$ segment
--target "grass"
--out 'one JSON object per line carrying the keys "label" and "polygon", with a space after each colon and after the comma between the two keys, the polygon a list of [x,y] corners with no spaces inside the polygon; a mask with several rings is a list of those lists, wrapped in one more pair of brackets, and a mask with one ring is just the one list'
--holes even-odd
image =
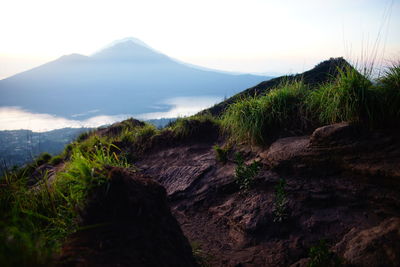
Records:
{"label": "grass", "polygon": [[273,209],[273,217],[274,217],[273,221],[276,222],[282,222],[287,219],[288,215],[288,210],[287,212],[288,206],[288,202],[285,189],[286,183],[285,179],[280,179],[276,187],[275,188],[275,197]]}
{"label": "grass", "polygon": [[215,152],[217,161],[222,162],[220,163],[226,164],[228,160],[229,147],[223,148],[217,145],[216,144],[213,148]]}
{"label": "grass", "polygon": [[293,82],[285,82],[276,88],[268,92],[266,95],[258,97],[257,96],[244,98],[228,107],[222,118],[222,126],[235,140],[244,141],[250,141],[251,143],[261,145],[266,143],[266,137],[273,134],[277,128],[281,129],[284,128],[289,129],[295,126],[301,127],[302,119],[302,101],[305,96],[307,88],[302,81],[297,81]]}
{"label": "grass", "polygon": [[261,163],[257,161],[254,161],[250,164],[245,164],[243,156],[239,151],[237,154],[236,152],[236,161],[237,165],[235,169],[235,181],[238,186],[241,191],[242,189],[245,193],[246,192],[251,189],[254,183],[254,179],[261,169]]}
{"label": "grass", "polygon": [[51,162],[52,157],[49,153],[45,152],[43,153],[42,153],[37,157],[35,161],[37,161],[34,163],[38,166],[48,163],[50,160]]}
{"label": "grass", "polygon": [[376,93],[380,102],[378,105],[378,114],[381,120],[383,120],[383,124],[390,125],[399,125],[400,121],[400,61],[387,68],[382,77],[379,78],[376,88]]}
{"label": "grass", "polygon": [[210,267],[211,265],[210,263],[213,259],[213,257],[209,254],[205,252],[204,251],[201,246],[200,243],[196,242],[191,242],[192,252],[193,255],[198,265],[202,267]]}
{"label": "grass", "polygon": [[321,240],[317,245],[311,247],[309,251],[309,254],[310,260],[308,264],[308,267],[337,267],[342,266],[340,259],[334,253],[330,251],[325,241]]}
{"label": "grass", "polygon": [[182,138],[193,135],[200,132],[201,130],[202,125],[207,124],[214,125],[218,125],[218,120],[210,114],[205,114],[201,115],[196,115],[188,117],[183,118],[179,118],[166,127],[167,130],[171,130],[174,134],[177,137]]}
{"label": "grass", "polygon": [[144,126],[140,127],[129,128],[125,128],[122,132],[121,135],[116,138],[118,140],[126,144],[138,144],[142,143],[146,141],[157,133],[158,131],[155,126],[147,123]]}
{"label": "grass", "polygon": [[397,63],[387,69],[380,78],[373,82],[368,77],[361,74],[354,68],[350,67],[338,70],[338,76],[314,89],[308,88],[302,81],[286,82],[264,95],[244,98],[229,106],[222,116],[221,125],[233,140],[263,146],[276,137],[289,134],[293,135],[305,133],[320,126],[344,121],[370,128],[399,127],[400,123],[400,64]]}
{"label": "grass", "polygon": [[32,187],[26,186],[30,173],[18,171],[7,173],[0,179],[0,266],[40,266],[49,265],[58,252],[63,241],[67,236],[78,229],[77,217],[80,210],[84,207],[87,194],[92,188],[103,185],[109,181],[105,173],[105,166],[114,166],[129,167],[125,159],[116,153],[117,148],[110,143],[98,143],[89,149],[83,142],[94,142],[95,137],[89,137],[81,143],[72,147],[70,151],[70,160],[66,165],[65,170],[50,181],[48,173],[44,173],[40,183]]}
{"label": "grass", "polygon": [[61,155],[57,155],[57,156],[52,157],[50,161],[49,160],[49,164],[53,165],[54,166],[55,166],[63,162],[63,157]]}
{"label": "grass", "polygon": [[372,88],[372,82],[361,74],[355,69],[351,67],[348,67],[343,70],[339,70],[339,75],[334,81],[323,85],[317,90],[309,94],[305,101],[309,113],[311,118],[322,124],[328,124],[345,121],[356,123],[361,123],[370,121],[373,119],[374,113],[373,104],[375,100]]}

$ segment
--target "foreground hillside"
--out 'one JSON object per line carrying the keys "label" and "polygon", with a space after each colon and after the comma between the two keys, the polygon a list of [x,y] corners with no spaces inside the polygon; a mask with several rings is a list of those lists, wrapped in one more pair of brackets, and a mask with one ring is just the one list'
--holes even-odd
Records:
{"label": "foreground hillside", "polygon": [[56,158],[38,158],[36,163],[4,176],[1,181],[1,229],[0,264],[7,266],[57,265],[66,266],[341,266],[398,266],[400,262],[400,182],[400,129],[400,68],[394,65],[375,84],[348,65],[337,65],[338,60],[323,62],[336,71],[334,76],[313,72],[316,82],[286,79],[271,87],[266,86],[258,96],[238,98],[224,106],[219,117],[206,114],[178,120],[162,130],[132,119],[81,136]]}

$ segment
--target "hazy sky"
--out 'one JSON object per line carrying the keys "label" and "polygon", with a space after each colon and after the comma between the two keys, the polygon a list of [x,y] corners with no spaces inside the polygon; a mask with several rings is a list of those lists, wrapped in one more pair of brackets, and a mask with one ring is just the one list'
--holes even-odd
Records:
{"label": "hazy sky", "polygon": [[293,72],[300,72],[310,68],[321,60],[331,57],[342,56],[360,59],[363,54],[371,55],[374,42],[380,33],[380,51],[385,51],[385,60],[400,59],[400,0],[310,0],[306,1],[294,0],[203,0],[199,1],[181,0],[156,0],[128,1],[118,0],[107,1],[97,0],[0,0],[0,79],[71,53],[92,54],[114,40],[126,37],[136,37],[158,50],[172,57],[194,64],[218,69],[245,72]]}

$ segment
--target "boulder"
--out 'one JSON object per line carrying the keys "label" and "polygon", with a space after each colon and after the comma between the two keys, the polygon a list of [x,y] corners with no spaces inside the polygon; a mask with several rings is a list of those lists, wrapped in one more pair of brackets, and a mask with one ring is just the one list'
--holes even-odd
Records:
{"label": "boulder", "polygon": [[378,225],[374,227],[360,231],[354,228],[347,234],[343,238],[335,247],[338,253],[349,263],[355,266],[387,266],[385,267],[394,266],[400,266],[400,217],[394,217],[385,220]]}
{"label": "boulder", "polygon": [[137,173],[133,173],[121,168],[111,168],[108,172],[110,182],[106,185],[97,188],[89,195],[87,203],[81,215],[81,230],[69,237],[62,249],[62,254],[58,266],[197,266],[188,241],[182,232],[176,220],[171,214],[166,201],[166,193],[163,187],[150,178]]}

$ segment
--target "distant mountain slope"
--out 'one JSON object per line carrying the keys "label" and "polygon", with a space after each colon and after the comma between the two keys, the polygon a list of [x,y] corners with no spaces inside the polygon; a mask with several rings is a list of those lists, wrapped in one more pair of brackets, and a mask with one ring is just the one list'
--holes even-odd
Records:
{"label": "distant mountain slope", "polygon": [[206,95],[223,97],[232,95],[248,87],[268,79],[270,77],[243,74],[239,75],[207,70],[190,66],[172,59],[152,49],[138,40],[128,39],[122,42],[118,42],[90,56],[86,56],[75,54],[64,56],[56,60],[0,81],[0,106],[18,106],[33,112],[49,113],[61,116],[69,117],[75,114],[83,114],[91,110],[99,110],[99,114],[115,115],[120,114],[135,114],[158,111],[154,106],[160,104],[164,99],[181,96],[197,96]]}
{"label": "distant mountain slope", "polygon": [[65,145],[73,141],[80,133],[89,131],[89,128],[64,128],[47,132],[39,133],[26,130],[0,131],[0,175],[3,168],[10,168],[16,165],[20,166],[28,162],[31,162],[35,157],[44,152],[47,152],[53,155],[61,153]]}
{"label": "distant mountain slope", "polygon": [[347,66],[348,67],[352,67],[345,59],[341,58],[332,58],[328,60],[322,62],[317,65],[312,69],[303,73],[294,75],[283,76],[268,80],[269,81],[264,81],[253,87],[247,89],[239,93],[212,107],[199,113],[210,113],[217,116],[221,114],[225,110],[227,106],[233,103],[237,100],[243,97],[248,96],[252,96],[262,94],[277,86],[281,83],[285,81],[290,81],[302,79],[306,84],[313,86],[329,81],[331,78],[336,76],[338,72],[338,69],[342,69]]}

